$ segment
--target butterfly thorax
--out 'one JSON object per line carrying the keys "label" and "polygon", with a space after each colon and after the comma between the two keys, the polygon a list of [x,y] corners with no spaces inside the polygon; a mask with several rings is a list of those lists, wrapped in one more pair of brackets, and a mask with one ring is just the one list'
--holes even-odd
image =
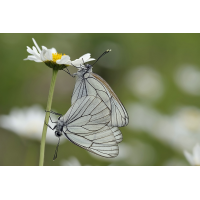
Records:
{"label": "butterfly thorax", "polygon": [[58,138],[59,137],[63,134],[62,133],[64,125],[64,121],[61,119],[60,118],[57,122],[55,134]]}

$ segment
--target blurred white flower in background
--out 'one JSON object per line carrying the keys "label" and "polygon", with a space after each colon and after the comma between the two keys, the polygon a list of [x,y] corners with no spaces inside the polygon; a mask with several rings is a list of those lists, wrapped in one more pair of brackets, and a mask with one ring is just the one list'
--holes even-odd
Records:
{"label": "blurred white flower in background", "polygon": [[126,108],[129,112],[129,119],[130,121],[128,127],[137,130],[141,130],[148,131],[153,130],[156,123],[160,116],[158,112],[150,107],[149,106],[137,103],[132,103],[134,104],[128,105],[127,104]]}
{"label": "blurred white flower in background", "polygon": [[[38,105],[35,105],[28,108],[23,108],[21,109],[17,108],[13,108],[10,113],[9,115],[0,115],[0,127],[1,127],[8,130],[13,132],[21,136],[28,137],[26,138],[36,139],[40,141],[42,136],[42,132],[45,115],[45,111],[42,107]],[[58,139],[55,135],[54,131],[49,128],[48,127],[46,138],[46,142],[52,144],[57,144],[58,140]],[[53,128],[55,125],[49,119],[49,125]],[[57,121],[57,119],[55,116],[51,115],[51,117],[53,121]],[[61,137],[61,142],[63,139],[65,137]]]}
{"label": "blurred white flower in background", "polygon": [[199,96],[200,94],[200,71],[197,67],[188,65],[189,66],[183,66],[178,69],[177,70],[174,76],[174,78],[175,82],[180,89],[186,93],[191,95],[195,95]]}
{"label": "blurred white flower in background", "polygon": [[191,133],[200,133],[200,109],[190,106],[192,107],[186,107],[180,108],[178,112],[177,111],[174,119],[179,127],[181,127],[182,130],[180,130],[181,132],[187,134],[188,132]]}
{"label": "blurred white flower in background", "polygon": [[184,154],[189,163],[194,166],[200,166],[200,145],[198,144],[196,144],[193,148],[192,154],[191,154],[184,150]]}
{"label": "blurred white flower in background", "polygon": [[70,158],[66,160],[62,160],[60,164],[62,166],[81,166],[80,162],[79,161],[76,157],[70,157]]}
{"label": "blurred white flower in background", "polygon": [[184,107],[180,108],[174,113],[170,115],[165,115],[160,113],[151,107],[146,105],[134,103],[127,106],[127,110],[129,110],[129,116],[130,122],[128,126],[131,130],[138,131],[143,131],[149,134],[172,147],[174,149],[181,152],[185,149],[191,149],[196,143],[198,140],[200,143],[200,109],[193,107]]}
{"label": "blurred white flower in background", "polygon": [[125,77],[125,79],[127,86],[132,92],[134,95],[143,100],[151,101],[155,101],[159,99],[163,95],[164,89],[164,88],[161,76],[157,71],[150,67],[142,66],[140,67],[138,67],[128,72],[128,73]]}

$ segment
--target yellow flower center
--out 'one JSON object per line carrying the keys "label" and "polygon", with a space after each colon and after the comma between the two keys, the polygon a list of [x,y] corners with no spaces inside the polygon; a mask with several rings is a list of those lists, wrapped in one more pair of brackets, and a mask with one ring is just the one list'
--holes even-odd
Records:
{"label": "yellow flower center", "polygon": [[[58,54],[60,53],[52,53],[52,58],[53,62],[56,62],[56,60],[60,60],[62,56],[62,53]],[[63,55],[65,55],[64,53]]]}

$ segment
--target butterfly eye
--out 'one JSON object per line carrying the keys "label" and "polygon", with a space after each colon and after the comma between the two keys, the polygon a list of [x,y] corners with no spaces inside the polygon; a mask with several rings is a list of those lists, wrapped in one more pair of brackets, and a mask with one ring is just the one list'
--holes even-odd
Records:
{"label": "butterfly eye", "polygon": [[85,66],[86,68],[90,68],[91,65],[90,64],[86,64]]}
{"label": "butterfly eye", "polygon": [[61,132],[55,131],[55,133],[56,137],[60,137],[62,134],[59,133]]}

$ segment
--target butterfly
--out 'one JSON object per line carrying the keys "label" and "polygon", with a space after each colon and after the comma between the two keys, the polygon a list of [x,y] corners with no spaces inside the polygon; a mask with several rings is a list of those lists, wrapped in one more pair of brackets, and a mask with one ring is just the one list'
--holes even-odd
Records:
{"label": "butterfly", "polygon": [[[112,127],[108,125],[111,119],[111,111],[107,105],[102,101],[102,99],[97,96],[86,95],[75,100],[66,114],[62,116],[61,114],[56,113],[52,111],[47,111],[56,115],[60,115],[57,122],[52,122],[57,124],[52,128],[48,125],[46,125],[55,131],[55,135],[58,137],[60,142],[60,137],[64,134],[68,140],[80,147],[81,147],[91,152],[106,158],[116,157],[119,152],[118,142],[119,144],[122,140],[122,135],[120,130],[116,127]],[[54,157],[54,161],[56,159],[57,155],[58,148],[59,142],[58,143]]]}
{"label": "butterfly", "polygon": [[[88,57],[90,57],[90,54],[86,54],[80,58],[74,61],[75,62],[71,64],[79,70],[73,75],[76,76],[76,81],[74,90],[72,96],[71,100],[71,104],[72,104],[78,99],[85,96],[96,96],[102,100],[105,104],[111,111],[111,120],[108,124],[108,126],[115,127],[122,127],[127,125],[129,121],[129,118],[126,110],[121,102],[117,96],[109,85],[103,78],[96,74],[92,72],[92,66],[104,55],[111,51],[112,50],[106,50],[96,61],[93,65],[87,64],[84,63],[84,57],[88,59]],[[83,64],[74,64],[76,63],[80,63],[81,58],[82,58]]]}

